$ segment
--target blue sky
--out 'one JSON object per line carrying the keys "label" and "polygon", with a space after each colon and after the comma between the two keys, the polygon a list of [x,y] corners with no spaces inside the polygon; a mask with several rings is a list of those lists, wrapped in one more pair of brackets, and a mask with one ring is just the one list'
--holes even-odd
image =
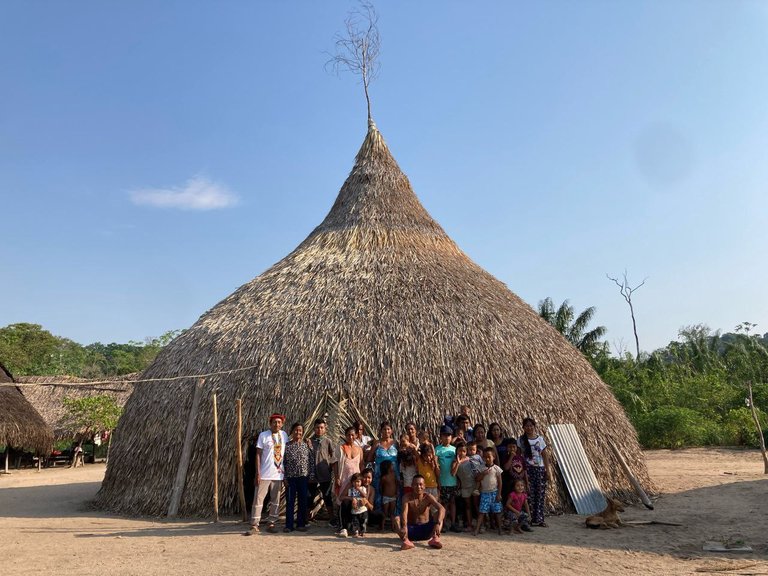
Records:
{"label": "blue sky", "polygon": [[[532,305],[549,295],[558,303],[567,298],[579,310],[593,304],[614,348],[633,348],[629,309],[605,274],[620,275],[626,268],[631,284],[648,281],[634,296],[641,347],[650,351],[676,338],[679,327],[699,323],[727,331],[746,319],[768,332],[764,245],[768,221],[768,4],[758,1],[411,2],[390,0],[377,3],[382,41],[380,78],[372,85],[373,115],[424,206],[466,253]],[[355,77],[329,75],[323,65],[352,2],[50,2],[5,3],[0,11],[0,212],[2,216],[0,325],[30,321],[81,343],[138,340],[191,325],[207,309],[291,251],[324,218],[349,170],[366,130],[365,100]]]}

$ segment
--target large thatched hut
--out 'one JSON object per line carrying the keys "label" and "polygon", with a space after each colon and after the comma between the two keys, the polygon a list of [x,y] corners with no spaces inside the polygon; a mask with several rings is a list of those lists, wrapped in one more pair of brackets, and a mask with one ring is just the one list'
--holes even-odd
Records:
{"label": "large thatched hut", "polygon": [[22,393],[53,430],[56,439],[82,439],[95,432],[75,425],[68,419],[64,399],[69,398],[81,398],[97,396],[111,396],[119,407],[124,407],[133,389],[133,381],[138,378],[138,372],[128,375],[104,377],[96,379],[85,379],[72,376],[22,376],[17,378]]}
{"label": "large thatched hut", "polygon": [[[550,423],[575,423],[603,488],[628,495],[631,486],[620,473],[607,442],[612,439],[646,487],[651,486],[636,434],[617,401],[580,353],[507,287],[469,259],[425,210],[372,122],[351,171],[327,217],[293,252],[209,310],[189,329],[166,347],[141,377],[148,379],[219,373],[206,379],[194,427],[192,458],[179,511],[181,515],[208,515],[212,499],[212,392],[218,394],[220,442],[219,471],[220,505],[223,512],[238,511],[235,456],[237,448],[235,402],[242,396],[247,428],[265,427],[269,413],[283,410],[291,421],[306,418],[326,392],[348,396],[373,423],[388,418],[397,429],[407,421],[436,424],[446,411],[468,402],[480,421],[496,421],[517,434],[522,416],[533,415],[545,430]],[[165,514],[179,464],[196,378],[138,384],[126,406],[98,500],[100,507],[126,513]],[[561,485],[548,494],[550,506],[559,510],[568,507]]]}
{"label": "large thatched hut", "polygon": [[51,429],[35,409],[25,398],[15,383],[13,375],[0,363],[0,445],[5,446],[4,466],[7,470],[9,452],[11,448],[31,450],[40,454],[47,454],[51,450],[53,443],[53,433]]}

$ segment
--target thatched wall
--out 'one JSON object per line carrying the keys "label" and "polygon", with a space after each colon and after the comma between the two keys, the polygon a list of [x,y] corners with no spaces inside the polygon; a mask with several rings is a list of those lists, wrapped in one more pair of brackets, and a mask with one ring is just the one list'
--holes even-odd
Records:
{"label": "thatched wall", "polygon": [[10,373],[0,364],[0,444],[16,448],[22,448],[45,454],[51,450],[53,442],[53,434],[51,429],[39,414],[24,397],[17,386],[13,385],[14,381]]}
{"label": "thatched wall", "polygon": [[22,376],[17,379],[22,393],[40,414],[53,430],[56,439],[74,439],[83,434],[84,430],[74,428],[66,419],[66,411],[64,405],[64,398],[78,398],[105,395],[113,397],[119,406],[124,406],[133,390],[133,385],[132,381],[138,379],[138,373],[126,375],[87,380],[71,376]]}
{"label": "thatched wall", "polygon": [[[632,488],[619,471],[606,441],[613,439],[648,490],[653,490],[635,433],[618,402],[582,356],[513,292],[469,259],[422,207],[377,130],[372,124],[350,174],[325,220],[287,257],[216,305],[158,355],[142,377],[159,378],[253,368],[208,378],[196,423],[192,461],[179,513],[197,517],[211,514],[212,438],[211,392],[217,389],[220,420],[220,507],[225,514],[238,511],[234,454],[237,450],[235,400],[243,396],[246,429],[264,429],[268,415],[275,410],[287,413],[289,422],[306,418],[325,392],[346,393],[373,423],[388,418],[398,430],[407,420],[436,424],[446,411],[468,402],[480,421],[496,421],[518,434],[522,417],[533,415],[545,430],[549,423],[575,423],[603,488],[628,497]],[[182,381],[139,383],[127,404],[98,499],[100,507],[125,513],[164,515],[179,461],[195,379]],[[551,507],[563,510],[567,504],[561,486],[554,486],[548,496]]]}

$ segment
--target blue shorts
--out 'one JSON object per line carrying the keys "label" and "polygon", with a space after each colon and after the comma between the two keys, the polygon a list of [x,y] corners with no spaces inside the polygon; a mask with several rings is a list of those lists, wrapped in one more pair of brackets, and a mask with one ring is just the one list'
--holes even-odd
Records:
{"label": "blue shorts", "polygon": [[407,524],[407,531],[408,539],[412,541],[422,541],[431,539],[434,528],[434,521],[430,521],[424,524]]}
{"label": "blue shorts", "polygon": [[484,514],[491,513],[498,514],[502,512],[503,507],[501,502],[497,500],[498,491],[494,491],[490,492],[480,492],[479,512]]}

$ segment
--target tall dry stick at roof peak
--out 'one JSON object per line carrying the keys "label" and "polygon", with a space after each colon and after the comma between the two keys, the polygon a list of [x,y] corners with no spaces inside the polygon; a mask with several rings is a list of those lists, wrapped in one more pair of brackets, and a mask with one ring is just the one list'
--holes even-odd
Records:
{"label": "tall dry stick at roof peak", "polygon": [[342,71],[348,71],[360,76],[364,89],[367,105],[368,123],[372,124],[371,104],[369,92],[369,85],[378,75],[380,64],[378,60],[380,48],[380,38],[377,24],[378,16],[371,2],[361,1],[359,7],[351,11],[345,21],[345,31],[334,36],[336,51],[326,63],[326,68],[331,67],[337,74]]}
{"label": "tall dry stick at roof peak", "polygon": [[627,276],[627,271],[625,270],[623,274],[623,280],[620,281],[617,277],[612,277],[606,274],[607,278],[615,283],[620,289],[620,293],[627,303],[630,309],[631,317],[633,326],[633,330],[636,346],[636,360],[640,361],[640,352],[639,341],[635,316],[632,300],[632,294],[645,284],[647,277],[639,284],[634,287],[630,286]]}

